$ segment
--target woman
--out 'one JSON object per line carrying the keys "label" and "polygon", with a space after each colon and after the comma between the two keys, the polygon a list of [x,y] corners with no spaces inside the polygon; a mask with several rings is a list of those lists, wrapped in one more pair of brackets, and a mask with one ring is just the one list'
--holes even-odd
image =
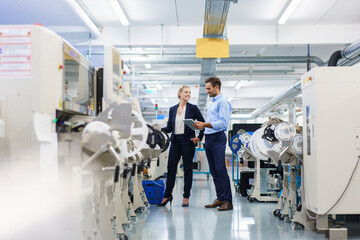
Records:
{"label": "woman", "polygon": [[170,139],[171,143],[169,154],[167,180],[165,193],[161,203],[157,206],[164,206],[169,202],[171,203],[173,199],[172,192],[175,182],[177,167],[181,156],[183,160],[184,176],[184,190],[182,207],[189,207],[189,200],[193,177],[192,164],[195,151],[195,145],[203,138],[203,131],[200,131],[199,137],[195,137],[195,131],[186,126],[183,121],[185,119],[191,119],[204,122],[205,121],[198,107],[188,102],[191,96],[191,92],[190,87],[183,85],[178,91],[179,104],[176,105],[170,108],[168,122],[166,127],[161,129],[168,133],[172,132]]}

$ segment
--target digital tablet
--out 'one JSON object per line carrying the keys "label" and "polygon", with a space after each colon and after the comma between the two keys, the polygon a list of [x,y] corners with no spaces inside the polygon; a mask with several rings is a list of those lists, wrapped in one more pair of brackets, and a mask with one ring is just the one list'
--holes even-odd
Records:
{"label": "digital tablet", "polygon": [[196,122],[192,119],[185,119],[183,120],[186,125],[190,128],[195,131],[196,130],[200,130],[191,125],[196,124]]}

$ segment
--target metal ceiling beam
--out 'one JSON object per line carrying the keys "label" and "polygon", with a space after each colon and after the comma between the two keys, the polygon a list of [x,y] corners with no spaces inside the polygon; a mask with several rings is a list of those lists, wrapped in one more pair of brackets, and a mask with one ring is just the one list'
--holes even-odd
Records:
{"label": "metal ceiling beam", "polygon": [[[229,0],[222,1],[216,0],[206,0],[205,7],[204,25],[203,32],[203,38],[219,38],[226,39],[226,36],[224,36],[224,31],[226,24],[227,17],[230,4]],[[201,112],[205,115],[206,108],[206,104],[207,94],[205,88],[205,81],[208,77],[215,76],[216,72],[216,59],[210,58],[202,58],[201,63],[201,72],[199,85],[199,89],[198,106]]]}

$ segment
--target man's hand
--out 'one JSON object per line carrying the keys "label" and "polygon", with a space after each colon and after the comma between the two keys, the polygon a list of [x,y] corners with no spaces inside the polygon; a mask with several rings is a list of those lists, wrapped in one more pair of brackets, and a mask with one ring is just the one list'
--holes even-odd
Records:
{"label": "man's hand", "polygon": [[205,123],[203,122],[196,121],[196,124],[191,125],[200,130],[201,130],[205,128]]}
{"label": "man's hand", "polygon": [[191,142],[192,140],[195,145],[200,141],[202,141],[200,139],[196,137],[197,138],[193,138],[192,137]]}

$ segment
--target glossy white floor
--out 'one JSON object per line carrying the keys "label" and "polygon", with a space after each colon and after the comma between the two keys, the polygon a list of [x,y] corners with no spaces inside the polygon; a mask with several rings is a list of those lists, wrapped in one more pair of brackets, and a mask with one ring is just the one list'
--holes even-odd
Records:
{"label": "glossy white floor", "polygon": [[[177,179],[173,194],[174,198],[172,206],[160,207],[153,205],[150,207],[150,211],[139,216],[138,222],[131,231],[127,233],[129,239],[164,240],[170,239],[173,240],[205,240],[256,239],[262,240],[295,239],[326,239],[324,234],[319,234],[314,231],[292,230],[290,224],[279,220],[272,215],[276,203],[267,203],[249,202],[238,194],[233,194],[233,201],[234,209],[231,211],[220,212],[216,209],[207,209],[202,206],[215,200],[215,191],[211,177],[209,182],[204,174],[194,174],[194,178],[189,207],[185,208],[181,206],[182,198],[183,179]],[[357,231],[354,236],[349,236],[349,239],[360,239],[360,226],[357,220]]]}

